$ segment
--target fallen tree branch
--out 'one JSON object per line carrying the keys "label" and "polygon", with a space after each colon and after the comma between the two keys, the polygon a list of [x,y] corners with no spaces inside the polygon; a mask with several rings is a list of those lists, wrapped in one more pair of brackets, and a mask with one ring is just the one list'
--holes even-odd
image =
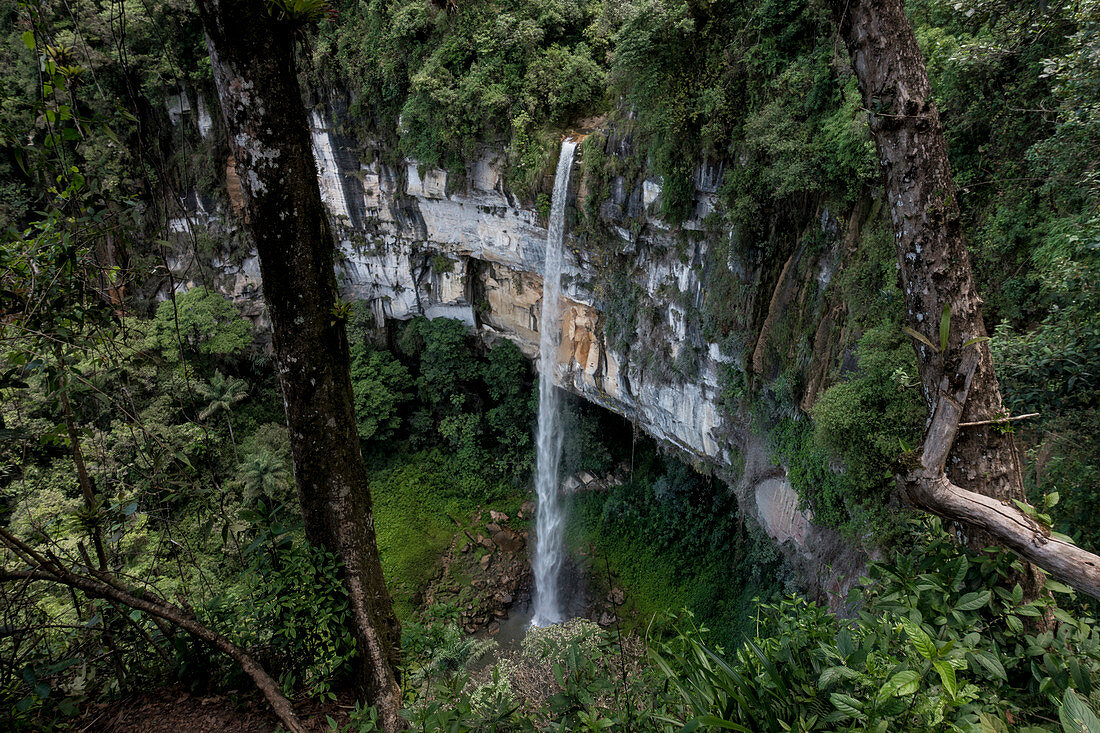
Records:
{"label": "fallen tree branch", "polygon": [[1029,413],[1023,415],[976,421],[959,423],[959,428],[981,426],[999,424],[1027,419],[1040,416],[1040,413]]}
{"label": "fallen tree branch", "polygon": [[945,466],[959,428],[967,424],[959,423],[981,355],[976,349],[964,349],[954,373],[942,375],[932,418],[926,433],[918,467],[903,478],[903,490],[910,503],[945,518],[986,532],[997,541],[1023,558],[1085,594],[1100,599],[1100,557],[1071,543],[1053,536],[1049,529],[1014,506],[994,498],[961,488],[947,478]]}
{"label": "fallen tree branch", "polygon": [[937,477],[913,477],[906,492],[908,500],[914,505],[944,518],[983,530],[1024,559],[1042,568],[1055,578],[1090,596],[1100,599],[1100,557],[1066,541],[1050,535],[1049,530],[1015,507],[978,493],[965,490],[950,482],[944,473]]}
{"label": "fallen tree branch", "polygon": [[[291,733],[306,733],[307,729],[301,723],[288,700],[282,693],[278,684],[251,655],[225,637],[202,624],[189,613],[161,598],[147,595],[137,596],[116,582],[110,583],[101,578],[106,573],[88,568],[97,577],[89,577],[55,562],[31,563],[32,570],[12,570],[0,569],[0,583],[15,581],[45,581],[80,590],[89,596],[115,602],[168,622],[190,633],[214,649],[224,653],[237,662],[264,696],[282,724]],[[23,556],[44,559],[16,538],[0,527],[0,541]]]}

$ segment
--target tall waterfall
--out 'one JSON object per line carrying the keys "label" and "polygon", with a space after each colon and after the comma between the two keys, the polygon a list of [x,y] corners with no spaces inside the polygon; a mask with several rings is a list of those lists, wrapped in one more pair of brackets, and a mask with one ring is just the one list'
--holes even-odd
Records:
{"label": "tall waterfall", "polygon": [[554,184],[543,274],[542,308],[540,321],[539,384],[539,401],[537,443],[536,487],[538,498],[535,553],[533,563],[536,588],[532,626],[544,626],[563,621],[559,588],[559,576],[563,558],[564,513],[559,494],[559,468],[563,439],[559,402],[554,386],[554,374],[562,328],[560,320],[561,275],[563,252],[565,207],[576,141],[563,140]]}

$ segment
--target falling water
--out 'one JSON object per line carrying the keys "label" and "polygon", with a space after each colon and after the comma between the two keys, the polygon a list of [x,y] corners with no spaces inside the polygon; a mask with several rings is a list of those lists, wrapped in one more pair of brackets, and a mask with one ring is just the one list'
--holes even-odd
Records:
{"label": "falling water", "polygon": [[563,251],[565,206],[576,142],[567,139],[563,141],[554,184],[543,275],[542,309],[540,322],[539,387],[536,482],[538,499],[535,552],[533,561],[536,589],[532,626],[545,626],[562,621],[559,576],[563,558],[563,509],[559,496],[559,468],[563,438],[558,397],[555,390],[553,376],[556,364],[556,354],[561,334],[560,311],[560,285]]}

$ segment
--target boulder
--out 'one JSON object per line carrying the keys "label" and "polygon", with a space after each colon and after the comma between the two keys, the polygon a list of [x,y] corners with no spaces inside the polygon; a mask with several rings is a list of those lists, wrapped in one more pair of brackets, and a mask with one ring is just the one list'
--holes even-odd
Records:
{"label": "boulder", "polygon": [[524,539],[512,531],[502,530],[495,533],[492,538],[492,542],[503,551],[513,553],[518,552],[524,548]]}

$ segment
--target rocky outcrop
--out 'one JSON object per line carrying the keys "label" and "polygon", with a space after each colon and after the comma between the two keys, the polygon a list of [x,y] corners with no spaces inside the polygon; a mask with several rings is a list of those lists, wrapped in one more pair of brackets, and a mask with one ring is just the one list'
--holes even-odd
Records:
{"label": "rocky outcrop", "polygon": [[[612,178],[608,197],[599,206],[602,238],[568,239],[563,281],[563,335],[552,377],[557,385],[633,420],[638,427],[687,455],[697,464],[726,473],[743,462],[743,451],[760,443],[745,420],[730,420],[723,406],[723,376],[735,363],[763,378],[774,378],[776,358],[793,355],[799,347],[780,326],[792,317],[800,323],[822,324],[808,331],[818,343],[800,347],[825,356],[815,362],[814,388],[820,390],[841,319],[827,314],[820,295],[831,276],[834,249],[812,255],[796,247],[775,266],[766,252],[754,257],[729,256],[722,264],[742,282],[746,330],[720,344],[703,339],[699,316],[707,297],[709,250],[737,234],[707,226],[723,171],[720,165],[706,165],[697,170],[694,215],[674,228],[655,215],[663,197],[660,180]],[[538,352],[542,287],[541,272],[547,232],[538,212],[509,195],[502,181],[501,153],[487,150],[469,165],[461,182],[409,159],[394,167],[379,150],[342,136],[326,113],[311,113],[314,150],[323,199],[335,224],[340,249],[338,269],[345,298],[365,302],[381,328],[387,320],[419,316],[457,318],[490,339],[508,338],[532,358]],[[792,556],[810,562],[821,538],[780,470],[769,464],[768,470],[736,477],[743,505]],[[252,305],[261,286],[255,257],[246,254],[237,261],[216,261],[219,286]],[[194,261],[182,256],[172,263],[181,287],[198,276]],[[193,216],[172,224],[180,235],[213,218],[199,203]],[[607,325],[612,316],[632,322],[625,338],[609,338]],[[589,195],[587,177],[579,176],[574,196],[579,207]],[[609,262],[623,271],[609,279]],[[826,214],[820,226],[836,226]]]}

